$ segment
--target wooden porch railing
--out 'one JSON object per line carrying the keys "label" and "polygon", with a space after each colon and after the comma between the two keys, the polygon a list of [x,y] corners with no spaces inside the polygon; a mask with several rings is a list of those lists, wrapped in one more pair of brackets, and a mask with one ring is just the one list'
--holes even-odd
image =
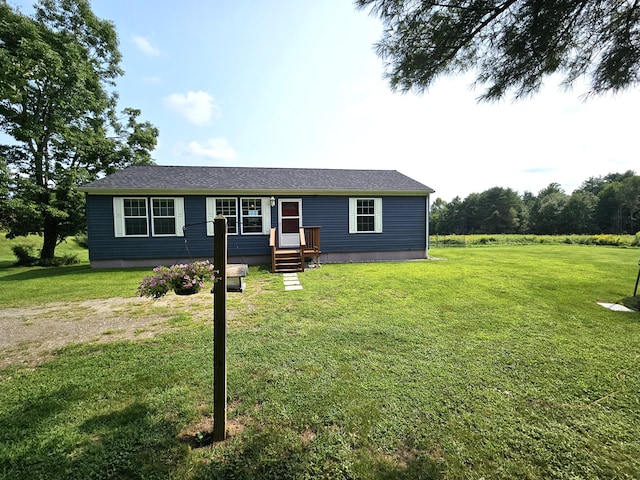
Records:
{"label": "wooden porch railing", "polygon": [[271,251],[271,253],[272,273],[275,272],[276,252],[277,247],[276,236],[276,228],[271,228],[270,231],[270,235],[269,244]]}
{"label": "wooden porch railing", "polygon": [[306,226],[301,228],[301,230],[304,230],[305,244],[303,251],[303,256],[313,258],[316,266],[320,266],[319,258],[321,253],[320,242],[320,226]]}

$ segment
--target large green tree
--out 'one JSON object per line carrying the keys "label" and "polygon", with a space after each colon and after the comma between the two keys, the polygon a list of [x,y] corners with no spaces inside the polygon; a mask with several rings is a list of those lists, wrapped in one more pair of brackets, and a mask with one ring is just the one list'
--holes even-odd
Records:
{"label": "large green tree", "polygon": [[594,194],[588,191],[582,191],[578,190],[573,192],[564,205],[558,219],[558,233],[571,234],[588,234],[596,232],[596,228],[594,219],[595,215],[595,210],[598,203],[598,197]]}
{"label": "large green tree", "polygon": [[446,201],[438,197],[430,206],[429,221],[429,229],[431,234],[451,233],[448,230],[448,226],[446,223],[446,218],[448,205]]}
{"label": "large green tree", "polygon": [[633,171],[629,171],[623,174],[609,175],[610,181],[607,181],[599,194],[599,201],[595,213],[595,219],[598,227],[602,232],[623,233],[636,233],[640,228],[640,180],[640,176],[635,175]]}
{"label": "large green tree", "polygon": [[577,191],[591,193],[597,196],[597,201],[592,216],[594,231],[613,233],[636,233],[640,227],[639,217],[640,209],[640,176],[636,175],[634,171],[629,170],[623,173],[612,173],[599,177],[592,177],[582,183]]}
{"label": "large green tree", "polygon": [[640,230],[640,176],[626,177],[621,183],[619,190],[619,200],[625,213],[624,228],[627,233],[634,233]]}
{"label": "large green tree", "polygon": [[118,114],[115,81],[122,74],[117,36],[113,24],[95,16],[87,0],[40,0],[32,16],[22,15],[0,2],[0,130],[13,139],[0,147],[0,156],[11,173],[8,198],[2,201],[1,227],[7,230],[10,237],[35,233],[43,234],[42,260],[53,258],[57,243],[68,235],[78,233],[84,226],[84,198],[77,190],[77,186],[96,177],[131,164],[152,163],[150,152],[155,148],[158,130],[149,123],[137,121],[140,111],[129,108]]}
{"label": "large green tree", "polygon": [[474,231],[485,233],[516,233],[520,230],[522,211],[523,207],[521,199],[515,191],[509,188],[494,187],[481,193],[479,197],[478,214],[479,223],[477,227]]}
{"label": "large green tree", "polygon": [[564,192],[560,184],[553,182],[539,192],[529,212],[529,227],[531,232],[535,234],[550,235],[563,233],[561,223],[562,219],[561,214],[567,203],[569,198]]}
{"label": "large green tree", "polygon": [[4,202],[9,198],[10,186],[10,173],[7,165],[5,160],[0,153],[0,206]]}
{"label": "large green tree", "polygon": [[569,86],[579,77],[586,77],[590,83],[590,93],[598,94],[603,92],[620,90],[638,83],[640,64],[640,2],[631,0],[356,0],[357,7],[369,9],[382,19],[385,29],[376,51],[386,64],[386,74],[393,89],[424,92],[439,76],[475,70],[477,83],[485,88],[480,98],[493,101],[511,93],[517,98],[536,93],[547,75],[558,73],[563,75],[565,85]]}

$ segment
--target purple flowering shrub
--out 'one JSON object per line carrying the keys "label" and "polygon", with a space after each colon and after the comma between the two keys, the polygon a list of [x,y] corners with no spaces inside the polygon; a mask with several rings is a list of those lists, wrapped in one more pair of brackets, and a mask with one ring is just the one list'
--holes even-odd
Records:
{"label": "purple flowering shrub", "polygon": [[140,283],[137,289],[137,295],[152,297],[157,299],[165,295],[170,290],[176,291],[185,290],[192,290],[197,292],[204,287],[204,283],[215,279],[215,273],[214,266],[207,260],[184,264],[175,264],[169,267],[163,266],[154,267],[152,275],[145,276]]}

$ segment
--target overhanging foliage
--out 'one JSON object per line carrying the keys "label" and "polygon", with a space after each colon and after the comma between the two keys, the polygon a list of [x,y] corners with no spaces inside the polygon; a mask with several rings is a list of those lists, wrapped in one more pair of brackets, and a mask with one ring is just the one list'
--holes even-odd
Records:
{"label": "overhanging foliage", "polygon": [[481,100],[497,100],[512,92],[517,99],[538,92],[544,78],[556,72],[564,76],[564,85],[571,86],[580,76],[589,79],[591,94],[622,90],[638,83],[640,63],[640,5],[637,1],[553,0],[518,1],[514,0],[356,0],[358,8],[367,8],[382,20],[385,28],[382,38],[377,45],[377,52],[386,64],[386,74],[393,89],[425,91],[439,76],[476,70],[477,84],[486,88],[480,96]]}

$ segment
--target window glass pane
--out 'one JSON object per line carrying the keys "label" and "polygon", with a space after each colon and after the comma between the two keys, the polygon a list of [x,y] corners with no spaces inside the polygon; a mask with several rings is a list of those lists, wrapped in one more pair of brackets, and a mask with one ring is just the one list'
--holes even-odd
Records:
{"label": "window glass pane", "polygon": [[125,235],[147,235],[147,223],[146,218],[125,218],[124,225],[125,223]]}
{"label": "window glass pane", "polygon": [[262,221],[261,217],[243,217],[243,233],[262,233]]}
{"label": "window glass pane", "polygon": [[262,216],[261,209],[261,199],[242,199],[242,216]]}
{"label": "window glass pane", "polygon": [[357,216],[357,231],[362,232],[374,232],[374,216]]}
{"label": "window glass pane", "polygon": [[366,200],[357,200],[357,215],[374,215],[374,199],[368,199]]}
{"label": "window glass pane", "polygon": [[152,199],[152,207],[153,235],[176,235],[175,203],[173,198],[159,198],[157,199]]}
{"label": "window glass pane", "polygon": [[375,199],[356,199],[356,232],[375,232]]}
{"label": "window glass pane", "polygon": [[153,199],[153,215],[159,217],[171,217],[175,216],[174,201],[173,199]]}
{"label": "window glass pane", "polygon": [[124,236],[145,235],[149,234],[148,233],[146,199],[142,198],[134,198],[132,199],[123,199],[124,229]]}
{"label": "window glass pane", "polygon": [[124,199],[124,216],[127,217],[132,217],[130,216],[138,217],[142,216],[146,217],[146,199]]}
{"label": "window glass pane", "polygon": [[299,206],[298,202],[283,202],[282,205],[282,215],[285,216],[299,216],[298,208]]}
{"label": "window glass pane", "polygon": [[228,233],[237,233],[237,204],[236,199],[216,199],[216,216],[221,214],[227,217],[227,229]]}
{"label": "window glass pane", "polygon": [[237,232],[237,221],[235,216],[233,217],[227,217],[227,232],[231,234],[236,234]]}
{"label": "window glass pane", "polygon": [[225,216],[232,216],[236,215],[236,199],[216,199],[216,213],[217,215],[221,214]]}
{"label": "window glass pane", "polygon": [[287,219],[282,219],[282,233],[298,233],[299,231],[299,219],[297,218],[289,218]]}
{"label": "window glass pane", "polygon": [[174,218],[154,218],[153,223],[154,221],[154,235],[172,235],[176,233],[175,228],[175,222]]}
{"label": "window glass pane", "polygon": [[260,198],[247,198],[242,200],[242,233],[262,233],[262,203]]}

